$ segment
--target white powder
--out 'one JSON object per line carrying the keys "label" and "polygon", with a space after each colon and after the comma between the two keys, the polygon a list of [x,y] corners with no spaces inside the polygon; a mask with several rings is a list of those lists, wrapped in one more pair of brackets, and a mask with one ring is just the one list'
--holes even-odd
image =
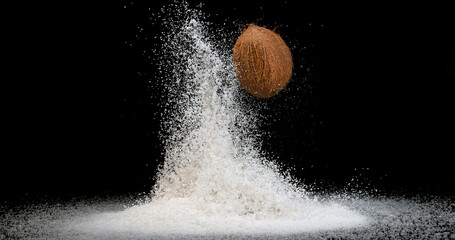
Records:
{"label": "white powder", "polygon": [[162,59],[162,70],[167,76],[160,84],[164,85],[166,99],[163,103],[163,140],[165,144],[165,161],[157,177],[157,183],[149,199],[128,208],[122,208],[122,204],[129,204],[131,199],[110,197],[102,198],[74,199],[68,202],[29,204],[13,207],[0,202],[0,239],[154,239],[158,238],[233,239],[251,238],[264,239],[327,239],[331,238],[354,239],[375,239],[394,238],[417,239],[454,239],[455,209],[453,198],[406,199],[402,198],[358,198],[348,195],[324,197],[323,201],[310,197],[288,177],[284,176],[274,164],[261,155],[255,106],[244,102],[242,92],[234,74],[230,52],[231,46],[225,46],[212,39],[208,39],[206,27],[197,19],[199,13],[186,9],[185,5],[176,13],[187,14],[183,21],[168,21],[169,31],[163,36],[164,48]]}
{"label": "white powder", "polygon": [[84,224],[86,229],[97,228],[112,231],[128,231],[147,234],[177,234],[276,233],[292,233],[362,226],[367,222],[367,218],[338,204],[328,203],[323,204],[306,196],[304,189],[295,185],[290,177],[285,177],[274,163],[265,159],[261,154],[259,148],[260,142],[256,135],[254,106],[249,106],[241,101],[240,86],[235,76],[230,51],[215,49],[214,43],[207,38],[206,28],[195,18],[187,18],[179,25],[174,23],[175,27],[165,38],[165,54],[173,60],[172,73],[164,82],[168,95],[166,106],[173,111],[167,111],[164,120],[165,161],[158,174],[156,185],[149,200],[120,212],[100,214]]}

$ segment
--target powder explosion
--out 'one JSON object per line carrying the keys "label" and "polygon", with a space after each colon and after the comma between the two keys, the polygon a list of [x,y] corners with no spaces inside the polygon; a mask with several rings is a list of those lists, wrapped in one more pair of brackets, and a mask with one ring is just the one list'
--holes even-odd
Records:
{"label": "powder explosion", "polygon": [[181,57],[173,67],[173,77],[165,81],[166,88],[170,93],[167,103],[171,111],[164,126],[167,133],[164,163],[158,174],[157,181],[150,200],[117,213],[99,215],[84,223],[84,228],[95,226],[114,231],[132,231],[155,235],[182,234],[225,234],[248,233],[289,233],[355,227],[367,224],[367,218],[338,204],[327,203],[323,204],[307,196],[304,189],[295,184],[291,177],[283,175],[275,164],[262,156],[259,149],[260,141],[251,134],[255,127],[255,117],[247,113],[252,109],[240,100],[241,87],[237,82],[230,52],[216,50],[213,42],[208,39],[205,26],[193,16],[188,18],[170,35],[165,48],[175,59]]}
{"label": "powder explosion", "polygon": [[337,195],[320,199],[310,195],[275,163],[261,153],[257,127],[257,107],[244,101],[244,92],[236,79],[231,46],[225,46],[209,37],[207,27],[199,18],[202,13],[184,8],[176,8],[180,19],[166,22],[170,29],[162,36],[163,46],[161,69],[166,77],[158,81],[164,86],[166,99],[163,103],[162,128],[165,159],[157,175],[156,184],[149,196],[138,203],[132,204],[130,199],[76,199],[67,203],[30,204],[21,208],[10,208],[0,205],[0,238],[44,239],[142,239],[175,237],[180,238],[233,238],[273,238],[282,239],[339,237],[352,239],[383,238],[390,236],[399,236],[407,238],[454,238],[453,231],[455,220],[453,204],[445,199],[428,201],[400,199],[362,198]]}

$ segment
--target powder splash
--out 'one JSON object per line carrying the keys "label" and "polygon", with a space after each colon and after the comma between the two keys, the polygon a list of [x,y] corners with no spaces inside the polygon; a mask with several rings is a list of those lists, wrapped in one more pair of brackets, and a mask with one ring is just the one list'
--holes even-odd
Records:
{"label": "powder splash", "polygon": [[[258,118],[257,106],[249,103],[235,77],[231,55],[232,45],[225,45],[213,38],[213,34],[208,34],[208,26],[200,20],[201,14],[179,4],[174,6],[179,20],[163,20],[168,28],[163,37],[163,54],[157,55],[162,64],[160,68],[165,77],[157,81],[159,86],[164,86],[162,119],[163,129],[161,134],[165,147],[165,160],[157,175],[156,184],[148,199],[136,204],[129,196],[118,197],[110,196],[91,198],[83,197],[67,201],[55,200],[20,204],[0,202],[0,239],[157,239],[161,238],[260,239],[375,239],[394,238],[417,239],[455,239],[455,207],[453,198],[391,198],[345,195],[322,196],[318,199],[309,194],[260,151],[260,133],[257,128]],[[223,38],[231,37],[229,32],[224,32]]]}
{"label": "powder splash", "polygon": [[236,78],[232,57],[232,51],[209,39],[207,27],[192,13],[178,24],[174,23],[174,29],[164,36],[164,55],[172,59],[171,73],[163,82],[168,97],[165,104],[167,111],[163,117],[163,139],[165,147],[165,160],[158,173],[157,180],[150,199],[119,212],[98,215],[84,224],[85,228],[100,227],[114,231],[131,231],[149,234],[170,234],[174,233],[187,234],[247,233],[286,233],[357,227],[367,224],[367,218],[336,203],[320,203],[314,198],[308,197],[304,189],[296,184],[290,176],[283,174],[275,163],[266,159],[259,149],[260,141],[257,135],[255,112],[252,106],[243,101],[241,87]]}

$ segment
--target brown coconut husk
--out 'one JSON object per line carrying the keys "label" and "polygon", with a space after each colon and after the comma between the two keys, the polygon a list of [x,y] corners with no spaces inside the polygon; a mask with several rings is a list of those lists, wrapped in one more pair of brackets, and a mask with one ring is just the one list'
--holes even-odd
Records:
{"label": "brown coconut husk", "polygon": [[236,69],[237,76],[242,86],[251,94],[259,98],[268,98],[274,96],[285,87],[291,78],[293,65],[291,52],[285,43],[279,35],[269,29],[252,24],[249,24],[247,29],[243,31],[235,43],[233,51],[233,58]]}

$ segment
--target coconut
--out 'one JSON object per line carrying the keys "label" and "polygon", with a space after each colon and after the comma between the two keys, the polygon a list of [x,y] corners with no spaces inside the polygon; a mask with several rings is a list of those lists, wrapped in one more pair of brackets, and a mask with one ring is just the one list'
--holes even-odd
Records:
{"label": "coconut", "polygon": [[293,65],[291,53],[288,47],[279,35],[269,29],[252,24],[249,24],[247,29],[243,31],[235,43],[233,51],[233,59],[236,70],[236,74],[242,86],[251,94],[259,98],[268,98],[274,96],[285,87],[291,78]]}

